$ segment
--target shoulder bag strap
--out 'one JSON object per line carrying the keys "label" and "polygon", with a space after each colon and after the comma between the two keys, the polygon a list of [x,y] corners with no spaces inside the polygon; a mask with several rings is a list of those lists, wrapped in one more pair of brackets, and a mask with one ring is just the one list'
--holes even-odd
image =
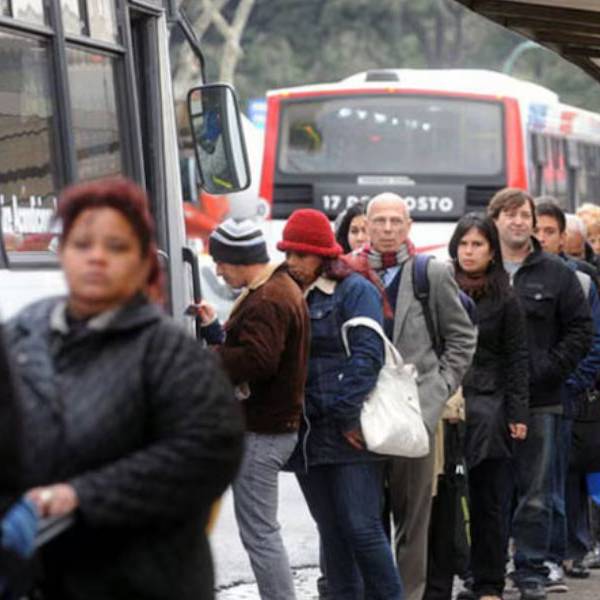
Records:
{"label": "shoulder bag strap", "polygon": [[351,327],[362,326],[367,327],[375,331],[382,338],[385,349],[385,363],[391,365],[397,365],[401,367],[403,364],[403,359],[398,351],[389,340],[378,322],[368,317],[355,317],[343,323],[341,330],[342,338],[346,352],[350,357],[350,350],[348,340],[348,331]]}

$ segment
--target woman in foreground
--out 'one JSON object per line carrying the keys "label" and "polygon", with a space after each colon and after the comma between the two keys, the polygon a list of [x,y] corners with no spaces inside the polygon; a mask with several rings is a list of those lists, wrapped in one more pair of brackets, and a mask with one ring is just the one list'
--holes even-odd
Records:
{"label": "woman in foreground", "polygon": [[58,206],[62,229],[59,254],[68,289],[67,297],[41,300],[25,309],[7,325],[7,341],[14,355],[21,397],[25,443],[23,479],[42,517],[74,515],[74,525],[40,550],[43,573],[39,586],[48,600],[165,599],[196,600],[214,597],[209,546],[203,532],[212,502],[232,480],[241,455],[242,423],[230,386],[213,358],[148,299],[147,292],[158,287],[160,273],[146,195],[136,184],[119,178],[73,186],[64,193]]}

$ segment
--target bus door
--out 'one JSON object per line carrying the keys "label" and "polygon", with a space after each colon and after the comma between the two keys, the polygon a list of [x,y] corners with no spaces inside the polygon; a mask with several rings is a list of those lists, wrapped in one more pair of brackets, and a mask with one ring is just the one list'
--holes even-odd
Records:
{"label": "bus door", "polygon": [[181,321],[192,298],[183,257],[185,240],[175,112],[169,59],[167,9],[174,18],[174,4],[163,0],[64,0],[59,1],[30,0],[26,3],[0,3],[0,211],[2,231],[0,316],[7,318],[36,298],[64,292],[65,284],[58,266],[56,250],[58,232],[53,218],[60,190],[69,183],[119,175],[129,176],[148,189],[158,227],[158,241],[166,261],[170,311]]}

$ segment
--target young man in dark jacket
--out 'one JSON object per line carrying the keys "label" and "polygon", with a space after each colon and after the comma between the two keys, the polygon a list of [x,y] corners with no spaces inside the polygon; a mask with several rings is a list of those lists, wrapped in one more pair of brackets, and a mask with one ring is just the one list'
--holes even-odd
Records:
{"label": "young man in dark jacket", "polygon": [[217,274],[223,277],[229,286],[243,290],[233,307],[224,329],[214,320],[214,309],[205,304],[201,305],[200,314],[205,325],[205,338],[210,343],[220,342],[216,349],[236,389],[237,398],[243,402],[246,419],[246,448],[241,470],[233,484],[234,507],[241,538],[248,553],[262,600],[293,600],[295,596],[289,561],[281,537],[277,516],[279,472],[295,449],[302,408],[307,367],[310,320],[302,292],[283,266],[269,265],[265,242],[260,229],[250,221],[237,222],[231,219],[221,224],[210,237],[209,250],[217,268]]}
{"label": "young man in dark jacket", "polygon": [[489,203],[488,212],[498,227],[505,268],[525,310],[530,367],[530,410],[527,439],[516,449],[515,458],[517,504],[513,518],[512,532],[516,545],[514,580],[520,589],[522,600],[540,600],[546,598],[545,585],[549,569],[543,564],[549,555],[553,516],[553,482],[560,472],[562,414],[563,410],[562,385],[590,348],[593,330],[589,307],[576,276],[559,258],[543,252],[538,241],[532,237],[536,223],[534,202],[530,195],[519,189],[507,188],[497,193]]}
{"label": "young man in dark jacket", "polygon": [[590,350],[567,381],[564,389],[565,397],[565,413],[562,426],[564,444],[560,464],[560,477],[555,481],[563,494],[556,494],[565,501],[554,507],[550,552],[547,563],[550,571],[548,591],[568,591],[563,576],[563,560],[569,559],[567,575],[582,578],[589,576],[589,572],[582,561],[589,550],[587,546],[590,537],[588,504],[585,471],[577,467],[580,462],[575,455],[569,465],[572,435],[577,436],[579,428],[577,419],[583,414],[590,393],[594,392],[600,369],[600,300],[596,283],[597,272],[589,263],[567,256],[563,250],[571,232],[579,233],[585,226],[581,220],[573,215],[566,215],[553,199],[536,199],[536,216],[537,220],[536,235],[545,251],[558,256],[575,272],[589,303],[594,324],[594,338]]}

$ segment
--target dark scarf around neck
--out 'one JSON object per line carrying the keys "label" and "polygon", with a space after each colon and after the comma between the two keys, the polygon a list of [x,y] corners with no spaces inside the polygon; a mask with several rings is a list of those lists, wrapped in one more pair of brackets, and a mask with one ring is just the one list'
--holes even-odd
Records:
{"label": "dark scarf around neck", "polygon": [[456,271],[455,278],[459,287],[468,295],[476,301],[483,297],[486,294],[488,286],[488,278],[487,273],[469,274],[461,270]]}

